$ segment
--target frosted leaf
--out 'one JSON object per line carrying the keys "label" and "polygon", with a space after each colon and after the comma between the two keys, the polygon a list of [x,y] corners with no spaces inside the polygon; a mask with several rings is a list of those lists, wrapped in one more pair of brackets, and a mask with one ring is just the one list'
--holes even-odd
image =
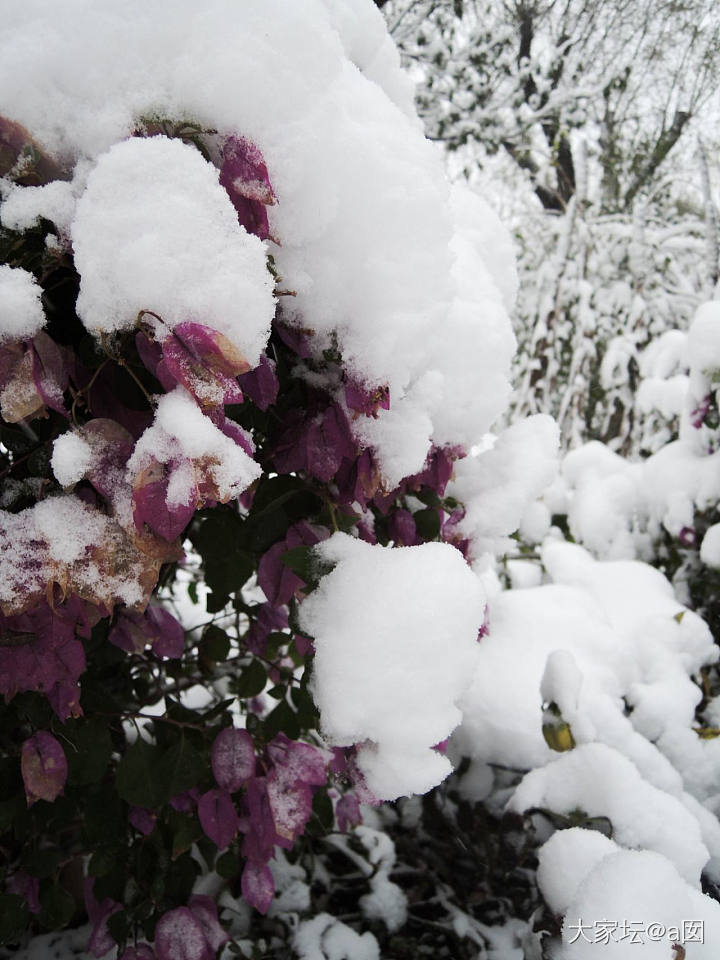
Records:
{"label": "frosted leaf", "polygon": [[158,960],[213,960],[214,952],[207,940],[202,924],[187,907],[179,907],[164,914],[157,923],[155,934],[155,948]]}
{"label": "frosted leaf", "polygon": [[241,889],[243,898],[260,913],[264,915],[268,910],[273,900],[275,887],[272,873],[267,865],[248,860],[244,868],[241,880]]}
{"label": "frosted leaf", "polygon": [[255,773],[255,754],[253,741],[249,733],[245,730],[230,727],[223,730],[217,735],[213,743],[211,755],[211,763],[214,777],[219,787],[231,793],[238,791],[247,780]]}
{"label": "frosted leaf", "polygon": [[203,928],[207,940],[213,952],[217,951],[222,945],[231,939],[219,922],[217,912],[217,905],[211,897],[203,895],[192,895],[188,901],[188,907]]}

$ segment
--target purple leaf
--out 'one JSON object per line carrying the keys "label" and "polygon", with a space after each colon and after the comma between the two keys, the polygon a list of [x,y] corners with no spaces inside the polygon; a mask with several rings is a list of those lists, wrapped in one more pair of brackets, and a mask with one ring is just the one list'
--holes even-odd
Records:
{"label": "purple leaf", "polygon": [[21,896],[25,899],[30,913],[35,914],[40,913],[39,892],[39,879],[30,875],[25,870],[20,870],[10,876],[6,883],[7,891],[10,893]]}
{"label": "purple leaf", "polygon": [[295,632],[294,637],[294,642],[297,650],[301,657],[304,657],[314,652],[314,644],[311,640]]}
{"label": "purple leaf", "polygon": [[202,407],[214,407],[229,403],[241,403],[243,399],[242,392],[235,378],[240,374],[246,373],[251,369],[243,355],[224,335],[213,329],[198,323],[184,322],[175,326],[172,332],[162,343],[162,360],[157,364],[156,375],[165,383],[167,379],[184,386],[196,399]]}
{"label": "purple leaf", "polygon": [[274,450],[274,458],[277,469],[282,472],[305,471],[324,483],[328,483],[339,470],[345,459],[354,460],[357,453],[356,448],[345,413],[339,405],[333,403],[304,420],[297,414],[289,418]]}
{"label": "purple leaf", "polygon": [[374,498],[380,485],[381,476],[379,468],[370,449],[366,449],[357,457],[353,459],[345,458],[337,472],[335,479],[339,491],[340,501],[351,504],[357,502],[363,507]]}
{"label": "purple leaf", "polygon": [[158,960],[213,960],[214,954],[208,942],[202,925],[188,907],[179,907],[164,914],[157,923],[155,934],[155,946]]}
{"label": "purple leaf", "polygon": [[38,691],[47,694],[60,720],[80,715],[78,679],[86,667],[83,644],[76,638],[75,633],[80,615],[78,607],[67,604],[52,610],[45,602],[27,613],[4,617],[0,613],[0,632],[11,640],[0,647],[0,691],[9,701],[17,692]]}
{"label": "purple leaf", "polygon": [[484,636],[488,636],[490,632],[490,616],[488,604],[485,604],[484,609],[483,620],[480,628],[477,637],[478,643]]}
{"label": "purple leaf", "polygon": [[261,153],[255,145],[245,138],[229,137],[222,149],[222,163],[220,171],[219,182],[226,190],[237,212],[239,222],[250,233],[254,234],[263,240],[268,238],[269,232],[268,220],[265,206],[276,203],[277,199],[270,183],[268,172]]}
{"label": "purple leaf", "polygon": [[211,790],[200,796],[198,803],[198,814],[203,831],[217,846],[220,850],[227,849],[239,830],[239,820],[230,794],[224,790]]}
{"label": "purple leaf", "polygon": [[289,850],[301,834],[312,813],[312,792],[308,786],[298,781],[290,781],[284,778],[281,771],[275,769],[267,778],[267,791],[276,834],[276,842]]}
{"label": "purple leaf", "polygon": [[276,321],[273,325],[283,343],[301,359],[309,359],[312,355],[312,351],[310,347],[310,341],[313,331],[308,329]]}
{"label": "purple leaf", "polygon": [[[25,186],[46,184],[53,180],[69,178],[60,166],[43,149],[23,126],[16,122],[0,116],[0,178],[12,173],[12,181]],[[33,155],[33,163],[27,167],[20,163],[13,174],[17,162],[26,150]]]}
{"label": "purple leaf", "polygon": [[203,928],[205,936],[214,954],[223,944],[230,940],[229,935],[221,925],[218,919],[216,902],[210,897],[203,895],[192,895],[188,901],[188,907]]}
{"label": "purple leaf", "polygon": [[257,862],[265,862],[272,857],[276,838],[274,822],[266,787],[266,778],[254,777],[247,782],[247,802],[249,814],[249,827],[243,841],[242,852],[248,859]]}
{"label": "purple leaf", "polygon": [[254,455],[255,448],[252,436],[234,421],[227,418],[221,410],[219,409],[206,412],[208,417],[218,428],[224,434],[228,437],[251,457]]}
{"label": "purple leaf", "polygon": [[279,383],[276,372],[275,361],[263,354],[257,367],[239,377],[239,383],[242,390],[263,412],[276,401],[279,388]]}
{"label": "purple leaf", "polygon": [[125,478],[127,463],[133,451],[135,442],[131,434],[120,424],[113,420],[105,418],[95,418],[81,428],[78,432],[91,448],[92,459],[85,475],[94,488],[107,502],[112,502],[120,489],[127,488],[127,482]]}
{"label": "purple leaf", "polygon": [[144,629],[144,615],[131,610],[122,610],[118,615],[108,634],[108,639],[111,644],[129,653],[141,653],[144,649],[148,638]]}
{"label": "purple leaf", "polygon": [[150,835],[154,830],[157,816],[148,809],[141,807],[131,807],[128,818],[132,826],[145,836]]}
{"label": "purple leaf", "polygon": [[441,448],[433,447],[427,457],[423,470],[419,473],[407,479],[406,484],[409,489],[418,489],[424,485],[429,487],[442,497],[453,473],[453,465],[455,460],[463,457],[465,452],[462,447],[455,446]]}
{"label": "purple leaf", "polygon": [[93,925],[87,947],[88,951],[98,958],[105,956],[108,952],[116,946],[116,942],[109,932],[107,925],[108,918],[122,909],[121,904],[110,898],[105,898],[100,904],[95,906],[92,916],[89,911],[90,920]]}
{"label": "purple leaf", "polygon": [[247,861],[241,879],[241,890],[243,898],[261,914],[266,914],[273,900],[275,887],[272,873],[266,864]]}
{"label": "purple leaf", "polygon": [[195,512],[198,495],[197,488],[191,489],[187,503],[168,506],[167,498],[172,466],[167,474],[164,466],[154,459],[150,465],[140,472],[135,480],[132,494],[133,516],[137,530],[142,533],[144,524],[169,543],[180,535],[187,525]]}
{"label": "purple leaf", "polygon": [[339,831],[345,833],[352,826],[360,824],[362,820],[358,798],[353,794],[343,794],[337,802],[335,809],[335,814]]}
{"label": "purple leaf", "polygon": [[692,410],[690,414],[690,423],[695,429],[699,429],[703,425],[711,407],[711,395],[707,394],[700,402],[697,407]]}
{"label": "purple leaf", "polygon": [[348,408],[364,415],[376,418],[379,409],[390,409],[389,387],[385,386],[374,388],[367,388],[351,377],[347,377],[345,387],[345,400]]}
{"label": "purple leaf", "polygon": [[216,737],[213,743],[211,755],[211,763],[214,776],[219,787],[231,793],[238,791],[242,786],[255,772],[255,757],[254,746],[252,738],[246,730],[230,727],[221,731]]}
{"label": "purple leaf", "polygon": [[253,608],[254,618],[244,639],[246,644],[250,651],[261,656],[265,654],[267,639],[270,632],[285,630],[288,626],[288,615],[287,610],[281,607],[276,608],[270,603],[265,603]]}
{"label": "purple leaf", "polygon": [[326,528],[310,524],[306,521],[301,521],[288,529],[285,540],[275,544],[263,555],[258,566],[258,583],[271,606],[283,606],[289,603],[295,593],[305,583],[280,559],[287,551],[299,546],[311,546],[328,538],[329,532]]}
{"label": "purple leaf", "polygon": [[284,781],[290,783],[300,783],[318,786],[326,785],[327,777],[327,765],[323,754],[316,748],[308,744],[291,740],[283,733],[279,733],[268,745],[267,749],[270,757],[280,778]]}
{"label": "purple leaf", "polygon": [[52,803],[63,791],[67,777],[67,760],[60,744],[52,734],[41,730],[23,742],[21,753],[21,769],[28,805],[32,805],[36,800],[42,799]]}
{"label": "purple leaf", "polygon": [[199,793],[198,788],[194,787],[187,791],[176,795],[170,798],[170,806],[179,812],[184,812],[188,813],[192,812],[197,804],[199,797]]}
{"label": "purple leaf", "polygon": [[128,947],[123,953],[120,958],[120,960],[156,960],[156,956],[154,951],[147,943],[137,945],[136,947]]}
{"label": "purple leaf", "polygon": [[65,407],[63,395],[68,385],[68,372],[63,356],[62,350],[44,331],[40,331],[32,340],[32,374],[36,389],[46,406],[68,417],[68,413]]}
{"label": "purple leaf", "polygon": [[388,532],[391,539],[399,546],[412,546],[418,543],[417,531],[415,522],[411,513],[405,509],[398,509],[391,514],[388,520]]}
{"label": "purple leaf", "polygon": [[151,641],[154,653],[158,656],[170,659],[178,659],[183,655],[185,640],[185,631],[177,619],[167,610],[160,606],[149,606],[145,612],[145,617],[151,629]]}

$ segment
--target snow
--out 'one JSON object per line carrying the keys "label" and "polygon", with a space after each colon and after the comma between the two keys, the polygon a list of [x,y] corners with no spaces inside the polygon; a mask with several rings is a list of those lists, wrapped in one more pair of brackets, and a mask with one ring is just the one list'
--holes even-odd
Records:
{"label": "snow", "polygon": [[42,290],[31,273],[21,268],[13,268],[5,264],[0,264],[0,344],[10,341],[33,337],[45,324],[45,316],[41,301]]}
{"label": "snow", "polygon": [[159,398],[153,424],[141,436],[127,465],[128,478],[132,479],[154,460],[164,464],[179,460],[178,473],[168,491],[168,506],[185,503],[195,475],[191,473],[191,465],[181,461],[206,461],[207,472],[217,488],[218,496],[224,501],[236,497],[261,475],[261,469],[244,450],[228,437],[204,414],[186,391],[181,386]]}
{"label": "snow", "polygon": [[293,945],[299,960],[380,960],[380,951],[374,936],[369,931],[360,935],[350,927],[326,913],[320,913],[311,919],[301,921],[293,938]]}
{"label": "snow", "polygon": [[[516,530],[527,514],[532,529],[534,519],[528,510],[554,479],[558,469],[558,432],[556,423],[547,415],[535,415],[504,430],[490,449],[459,461],[455,467],[455,477],[447,491],[465,505],[465,516],[458,528],[471,539],[473,554],[495,551],[502,543],[502,539]],[[541,509],[540,523],[535,516],[535,526],[538,531],[543,529],[547,511],[543,518]]]}
{"label": "snow", "polygon": [[720,524],[717,523],[710,526],[707,530],[703,538],[700,549],[700,557],[702,562],[713,568],[720,568]]}
{"label": "snow", "polygon": [[[358,435],[374,444],[387,487],[421,469],[431,444],[473,446],[504,410],[509,396],[509,367],[515,341],[506,309],[516,286],[510,241],[479,197],[452,199],[439,151],[425,140],[412,106],[412,92],[378,11],[360,0],[307,0],[290,8],[280,0],[241,4],[214,0],[200,9],[190,0],[129,1],[120,8],[109,0],[76,0],[70,13],[42,0],[5,3],[0,56],[0,112],[23,124],[75,178],[73,193],[87,180],[71,230],[81,281],[79,312],[93,332],[131,328],[140,309],[156,310],[169,324],[193,318],[221,330],[255,362],[267,334],[272,305],[268,275],[261,276],[262,245],[231,224],[231,206],[218,186],[216,172],[192,147],[160,138],[125,140],[146,118],[155,116],[249,138],[263,155],[278,202],[269,211],[272,241],[266,244],[292,297],[282,299],[285,320],[314,330],[313,346],[318,355],[336,333],[345,363],[362,384],[389,387],[392,409],[352,424]],[[47,193],[13,214],[28,220],[32,204],[53,206]],[[194,265],[213,263],[206,276]],[[213,256],[223,236],[222,257]],[[193,36],[191,56],[185,38]]]}
{"label": "snow", "polygon": [[59,436],[54,442],[51,466],[57,480],[64,487],[69,487],[80,481],[90,467],[93,459],[92,449],[88,443],[78,434],[69,431]]}
{"label": "snow", "polygon": [[688,332],[687,348],[690,365],[700,370],[720,367],[720,301],[710,301],[701,305],[697,310]]}
{"label": "snow", "polygon": [[594,867],[604,858],[621,849],[615,842],[596,830],[573,827],[558,831],[539,849],[537,877],[539,887],[550,909],[557,915],[565,914],[571,902],[575,899],[579,887]]}
{"label": "snow", "polygon": [[[603,858],[583,881],[568,908],[562,931],[563,946],[557,960],[593,960],[600,953],[609,960],[631,960],[636,957],[665,960],[672,956],[672,943],[685,942],[688,959],[707,960],[716,957],[720,939],[720,905],[688,884],[669,860],[655,852],[623,850]],[[609,935],[606,940],[593,942],[601,923]],[[580,934],[578,925],[581,921],[585,926],[585,934]]]}
{"label": "snow", "polygon": [[543,767],[533,770],[524,777],[509,803],[509,809],[520,812],[539,807],[566,814],[574,810],[581,810],[590,817],[609,817],[616,842],[626,847],[637,847],[661,853],[669,859],[688,883],[699,887],[700,873],[709,857],[697,821],[680,801],[643,780],[637,769],[628,759],[612,748],[600,743],[587,743],[579,746]]}
{"label": "snow", "polygon": [[[76,206],[75,185],[66,181],[57,180],[41,186],[31,187],[12,185],[7,188],[0,206],[0,221],[4,227],[13,230],[25,230],[31,228],[42,218],[53,222],[63,237],[69,237],[70,229]],[[82,168],[78,179],[82,182]]]}
{"label": "snow", "polygon": [[457,703],[467,687],[477,656],[476,638],[484,617],[483,589],[458,551],[446,544],[430,543],[415,547],[391,548],[371,545],[339,533],[315,548],[322,561],[336,565],[300,607],[301,627],[316,639],[312,692],[320,710],[323,732],[337,745],[361,744],[356,758],[372,793],[383,799],[424,792],[441,781],[452,770],[446,757],[431,748],[447,737],[461,719]]}
{"label": "snow", "polygon": [[143,309],[161,316],[165,324],[154,329],[160,338],[181,321],[195,321],[220,331],[243,353],[251,366],[256,366],[267,339],[274,310],[272,279],[266,268],[263,244],[238,224],[236,212],[226,191],[218,183],[218,171],[193,146],[161,136],[131,139],[117,144],[98,158],[79,203],[71,228],[75,263],[82,279],[76,310],[90,331],[108,333],[132,328]]}

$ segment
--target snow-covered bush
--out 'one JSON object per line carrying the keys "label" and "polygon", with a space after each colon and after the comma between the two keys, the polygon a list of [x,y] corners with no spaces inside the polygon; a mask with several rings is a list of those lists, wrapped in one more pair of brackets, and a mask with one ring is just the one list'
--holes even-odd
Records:
{"label": "snow-covered bush", "polygon": [[[431,788],[451,770],[442,745],[461,718],[458,706],[473,673],[486,608],[482,587],[467,565],[463,504],[445,493],[454,469],[506,408],[514,340],[505,308],[515,281],[507,237],[477,197],[450,192],[440,158],[422,136],[394,47],[376,10],[362,2],[255,3],[87,0],[65,5],[6,3],[0,27],[0,464],[3,480],[0,520],[0,741],[2,745],[0,937],[6,943],[90,918],[89,952],[100,958],[117,946],[124,959],[206,960],[225,944],[244,951],[253,922],[249,908],[281,918],[264,930],[292,932],[282,911],[307,916],[311,902],[292,858],[304,834],[359,823],[359,800],[376,801]],[[320,913],[294,931],[299,956],[376,956],[376,940]],[[402,898],[369,852],[373,881],[364,903],[368,917],[402,914]],[[511,533],[518,501],[494,533]]]}

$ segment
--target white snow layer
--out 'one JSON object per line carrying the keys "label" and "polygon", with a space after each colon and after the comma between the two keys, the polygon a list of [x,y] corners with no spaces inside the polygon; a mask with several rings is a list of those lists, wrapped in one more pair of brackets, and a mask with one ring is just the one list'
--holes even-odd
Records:
{"label": "white snow layer", "polygon": [[13,268],[5,264],[0,264],[0,344],[8,341],[33,337],[45,325],[45,316],[41,301],[42,290],[31,273],[21,268]]}
{"label": "white snow layer", "polygon": [[133,327],[141,309],[157,312],[170,328],[183,321],[196,321],[224,333],[254,367],[267,341],[274,309],[271,277],[266,267],[263,244],[238,224],[236,212],[225,189],[218,183],[219,171],[192,146],[160,136],[146,139],[134,138],[120,142],[99,158],[78,205],[72,228],[75,263],[82,279],[76,309],[90,331],[112,332]]}
{"label": "white snow layer", "polygon": [[374,796],[384,799],[425,792],[442,780],[452,770],[448,758],[432,748],[449,735],[462,719],[457,705],[473,673],[478,651],[476,640],[484,612],[484,595],[479,582],[456,549],[440,542],[402,548],[374,546],[339,533],[315,548],[323,561],[336,564],[299,610],[302,625],[315,639],[313,693],[320,710],[322,728],[334,745],[360,744],[357,761]]}
{"label": "white snow layer", "polygon": [[[421,468],[431,443],[473,445],[504,409],[509,392],[508,375],[514,339],[505,307],[514,291],[511,243],[496,219],[477,198],[466,196],[452,203],[439,152],[425,140],[411,106],[411,90],[377,9],[356,0],[288,4],[280,0],[211,0],[200,7],[192,0],[127,0],[74,0],[69,8],[43,0],[9,0],[4,4],[0,42],[0,113],[22,124],[68,168],[78,163],[88,183],[71,230],[83,284],[78,309],[93,330],[116,330],[132,323],[138,309],[153,309],[171,322],[196,318],[220,329],[255,361],[269,320],[267,279],[260,280],[260,245],[231,227],[229,201],[221,196],[215,173],[192,148],[158,139],[123,143],[144,116],[159,116],[249,138],[262,152],[279,203],[269,210],[271,234],[281,245],[269,244],[285,286],[297,294],[284,303],[287,318],[313,330],[320,348],[336,330],[344,357],[362,383],[389,386],[392,407],[375,420],[359,418],[355,429],[375,444],[388,486]],[[226,243],[219,261],[212,256],[222,235]]]}
{"label": "white snow layer", "polygon": [[492,552],[503,543],[503,539],[518,529],[528,509],[545,490],[557,474],[559,437],[557,424],[550,416],[540,414],[530,417],[513,425],[501,433],[491,448],[456,462],[455,477],[447,491],[465,505],[465,515],[459,529],[471,538],[473,555],[477,555],[485,551]]}
{"label": "white snow layer", "polygon": [[54,442],[51,466],[54,474],[59,483],[64,487],[68,487],[80,481],[86,473],[91,464],[93,456],[91,447],[82,437],[71,431],[60,435]]}

